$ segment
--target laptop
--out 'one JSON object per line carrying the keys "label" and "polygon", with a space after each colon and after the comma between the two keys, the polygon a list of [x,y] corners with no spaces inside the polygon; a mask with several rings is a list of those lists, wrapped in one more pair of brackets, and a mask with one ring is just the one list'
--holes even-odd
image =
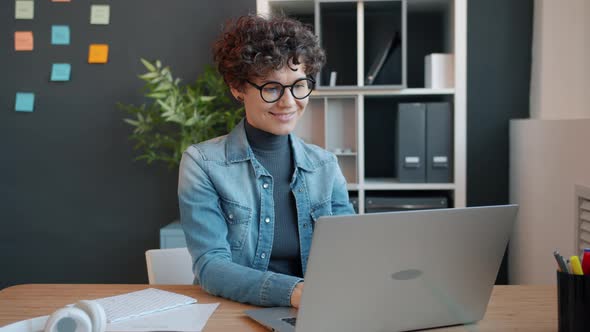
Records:
{"label": "laptop", "polygon": [[359,215],[321,217],[316,224],[305,279],[305,284],[299,311],[292,308],[268,308],[249,310],[245,314],[273,331],[321,332],[326,331],[404,331],[473,323],[483,318],[518,209],[517,205],[496,206],[380,213]]}

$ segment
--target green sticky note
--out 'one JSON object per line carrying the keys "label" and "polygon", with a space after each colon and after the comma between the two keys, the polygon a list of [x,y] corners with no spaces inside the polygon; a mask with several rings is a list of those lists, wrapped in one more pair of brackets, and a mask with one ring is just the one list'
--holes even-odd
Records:
{"label": "green sticky note", "polygon": [[70,79],[71,69],[71,65],[68,63],[55,63],[52,65],[51,80],[52,81],[69,81]]}
{"label": "green sticky note", "polygon": [[33,112],[34,106],[35,95],[34,93],[26,92],[17,92],[16,95],[15,110],[21,112]]}
{"label": "green sticky note", "polygon": [[91,13],[90,22],[91,24],[108,25],[110,20],[110,5],[92,5],[91,8]]}
{"label": "green sticky note", "polygon": [[69,45],[70,43],[70,31],[69,26],[65,25],[52,25],[51,44],[56,45]]}
{"label": "green sticky note", "polygon": [[33,19],[34,17],[34,1],[32,0],[16,0],[15,3],[15,19]]}

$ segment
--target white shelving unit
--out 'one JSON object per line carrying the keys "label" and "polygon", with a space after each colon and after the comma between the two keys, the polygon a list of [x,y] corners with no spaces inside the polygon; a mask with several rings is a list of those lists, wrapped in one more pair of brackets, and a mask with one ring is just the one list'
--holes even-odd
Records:
{"label": "white shelving unit", "polygon": [[[359,212],[363,214],[365,197],[368,191],[422,191],[450,193],[453,207],[464,207],[466,203],[466,100],[467,0],[381,0],[381,2],[400,1],[406,10],[415,12],[436,10],[444,12],[445,35],[442,42],[446,53],[454,53],[455,75],[455,87],[448,89],[430,89],[417,87],[403,88],[387,86],[364,86],[365,68],[365,21],[364,12],[365,4],[379,2],[374,0],[356,1],[320,0],[257,0],[257,13],[265,15],[275,11],[282,11],[289,15],[314,24],[317,34],[320,21],[315,13],[319,7],[319,2],[356,4],[356,68],[357,86],[348,86],[332,87],[320,86],[312,95],[307,109],[296,130],[296,134],[306,141],[320,146],[335,153],[348,183],[348,189],[351,195],[358,196]],[[401,183],[394,177],[368,177],[365,173],[365,154],[367,150],[364,133],[372,129],[365,126],[365,112],[372,112],[366,108],[366,101],[378,98],[401,99],[416,102],[430,98],[444,98],[452,103],[453,129],[453,183]],[[410,42],[404,34],[403,43]],[[393,124],[390,131],[395,132]],[[384,154],[395,152],[382,151]],[[403,62],[405,67],[406,61],[405,56]]]}

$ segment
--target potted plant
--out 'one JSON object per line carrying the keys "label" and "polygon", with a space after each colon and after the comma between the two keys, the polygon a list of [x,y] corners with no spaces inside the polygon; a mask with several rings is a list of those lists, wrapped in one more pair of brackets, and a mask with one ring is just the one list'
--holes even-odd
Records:
{"label": "potted plant", "polygon": [[[190,145],[228,133],[242,119],[244,112],[243,106],[236,104],[230,97],[229,89],[216,69],[208,65],[193,85],[180,85],[181,79],[173,77],[169,67],[163,67],[160,61],[150,62],[142,58],[141,60],[147,71],[138,77],[146,82],[144,89],[144,96],[151,99],[151,103],[139,105],[118,104],[119,108],[129,113],[132,117],[123,120],[134,128],[129,138],[135,142],[134,149],[139,150],[140,154],[134,159],[144,160],[149,164],[157,161],[166,163],[171,168],[177,168],[183,153]],[[178,221],[174,221],[160,230],[160,235],[172,240],[159,244],[163,247],[172,247],[185,246],[184,242],[166,243],[178,239],[184,239],[180,225]]]}
{"label": "potted plant", "polygon": [[139,150],[141,154],[135,160],[144,160],[149,164],[158,161],[164,162],[171,168],[178,167],[182,154],[190,145],[228,133],[243,117],[244,109],[230,98],[229,89],[215,68],[207,65],[204,72],[199,76],[194,84],[180,85],[181,79],[173,77],[169,67],[163,67],[161,61],[150,62],[142,58],[141,61],[148,71],[138,77],[146,82],[143,94],[153,102],[140,105],[117,104],[119,108],[129,113],[132,117],[123,120],[134,128],[129,138],[135,142],[134,149]]}

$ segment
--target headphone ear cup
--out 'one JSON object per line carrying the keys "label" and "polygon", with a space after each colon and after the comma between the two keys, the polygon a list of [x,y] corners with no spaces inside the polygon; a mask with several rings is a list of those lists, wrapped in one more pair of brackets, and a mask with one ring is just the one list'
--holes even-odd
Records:
{"label": "headphone ear cup", "polygon": [[[93,332],[92,328],[93,326],[91,319],[85,311],[76,307],[65,307],[54,312],[48,319],[45,325],[44,332]],[[72,320],[76,324],[73,326],[67,324],[68,320]]]}
{"label": "headphone ear cup", "polygon": [[77,302],[75,306],[80,309],[87,313],[90,318],[92,322],[92,328],[91,332],[104,332],[106,328],[107,322],[106,314],[102,306],[98,302],[89,300],[82,300]]}

